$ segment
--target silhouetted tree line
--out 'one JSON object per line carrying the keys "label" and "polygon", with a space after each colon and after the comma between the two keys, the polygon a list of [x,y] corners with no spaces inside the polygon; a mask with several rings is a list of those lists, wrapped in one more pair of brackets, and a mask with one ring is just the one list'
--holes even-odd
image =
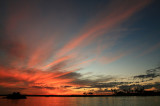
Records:
{"label": "silhouetted tree line", "polygon": [[20,92],[13,92],[13,93],[6,96],[7,99],[26,99],[26,96],[25,95],[21,95]]}
{"label": "silhouetted tree line", "polygon": [[87,95],[93,95],[93,92],[87,92],[89,93],[85,92],[82,94]]}
{"label": "silhouetted tree line", "polygon": [[145,91],[144,87],[135,87],[134,89],[128,88],[130,89],[111,89],[111,90],[113,94],[113,95],[122,96],[139,96],[137,95],[144,96],[160,96],[160,91]]}

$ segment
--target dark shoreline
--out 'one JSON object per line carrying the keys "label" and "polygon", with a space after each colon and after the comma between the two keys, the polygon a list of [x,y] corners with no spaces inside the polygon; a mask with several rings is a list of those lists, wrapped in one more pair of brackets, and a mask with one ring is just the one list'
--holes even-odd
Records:
{"label": "dark shoreline", "polygon": [[[144,96],[142,97],[149,96],[160,96],[160,95],[25,95],[23,96],[32,97],[114,97],[127,96]],[[0,95],[1,96],[8,96],[6,95]]]}

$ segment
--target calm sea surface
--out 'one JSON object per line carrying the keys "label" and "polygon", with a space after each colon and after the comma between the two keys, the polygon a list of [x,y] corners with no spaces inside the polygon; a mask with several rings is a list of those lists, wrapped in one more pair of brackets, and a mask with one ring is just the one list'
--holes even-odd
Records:
{"label": "calm sea surface", "polygon": [[27,97],[27,99],[12,100],[6,99],[2,99],[2,97],[0,97],[0,106],[160,106],[160,96],[154,96],[142,97],[132,96],[129,96],[125,97]]}

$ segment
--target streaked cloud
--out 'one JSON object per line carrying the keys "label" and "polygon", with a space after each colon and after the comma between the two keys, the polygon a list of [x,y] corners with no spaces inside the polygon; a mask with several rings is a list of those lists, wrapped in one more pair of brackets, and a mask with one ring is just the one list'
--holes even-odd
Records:
{"label": "streaked cloud", "polygon": [[[4,21],[5,25],[3,27],[4,31],[0,37],[0,82],[0,88],[7,92],[9,91],[18,90],[22,91],[24,93],[36,94],[40,93],[45,94],[80,94],[84,91],[78,91],[78,89],[91,88],[97,89],[102,88],[117,87],[121,85],[134,83],[132,82],[118,82],[112,81],[116,79],[114,76],[104,75],[97,76],[95,75],[85,75],[81,73],[85,65],[91,65],[94,61],[105,64],[111,63],[120,59],[126,56],[132,52],[134,48],[130,49],[121,50],[105,52],[115,46],[118,42],[124,35],[121,34],[122,27],[122,23],[128,20],[136,13],[142,9],[146,6],[151,3],[151,0],[135,1],[126,1],[118,0],[116,1],[111,1],[107,4],[103,5],[102,9],[95,11],[95,17],[89,17],[88,21],[84,23],[81,27],[78,27],[79,32],[72,31],[67,33],[65,28],[69,27],[70,29],[74,28],[74,24],[70,23],[70,21],[65,23],[61,23],[62,19],[60,19],[56,11],[51,15],[47,13],[45,16],[44,12],[46,7],[41,8],[40,3],[35,6],[36,2],[25,1],[8,3],[9,8],[7,8],[6,18]],[[152,72],[145,75],[139,75],[133,77],[135,78],[154,78],[160,76]],[[148,53],[158,49],[159,43],[149,49],[143,52]],[[115,30],[119,30],[119,32],[112,34]],[[72,16],[76,14],[68,14]],[[59,22],[61,24],[56,24]],[[66,23],[70,24],[65,25]]]}

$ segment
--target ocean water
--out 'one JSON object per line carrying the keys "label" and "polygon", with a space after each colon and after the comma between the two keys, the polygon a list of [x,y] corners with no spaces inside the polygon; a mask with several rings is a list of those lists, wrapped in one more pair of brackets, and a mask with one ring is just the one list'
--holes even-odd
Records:
{"label": "ocean water", "polygon": [[2,99],[2,97],[0,97],[0,106],[160,106],[160,96],[149,96],[145,97],[135,96],[128,96],[124,97],[122,96],[120,97],[27,97],[27,99],[20,99],[14,100],[6,99]]}

